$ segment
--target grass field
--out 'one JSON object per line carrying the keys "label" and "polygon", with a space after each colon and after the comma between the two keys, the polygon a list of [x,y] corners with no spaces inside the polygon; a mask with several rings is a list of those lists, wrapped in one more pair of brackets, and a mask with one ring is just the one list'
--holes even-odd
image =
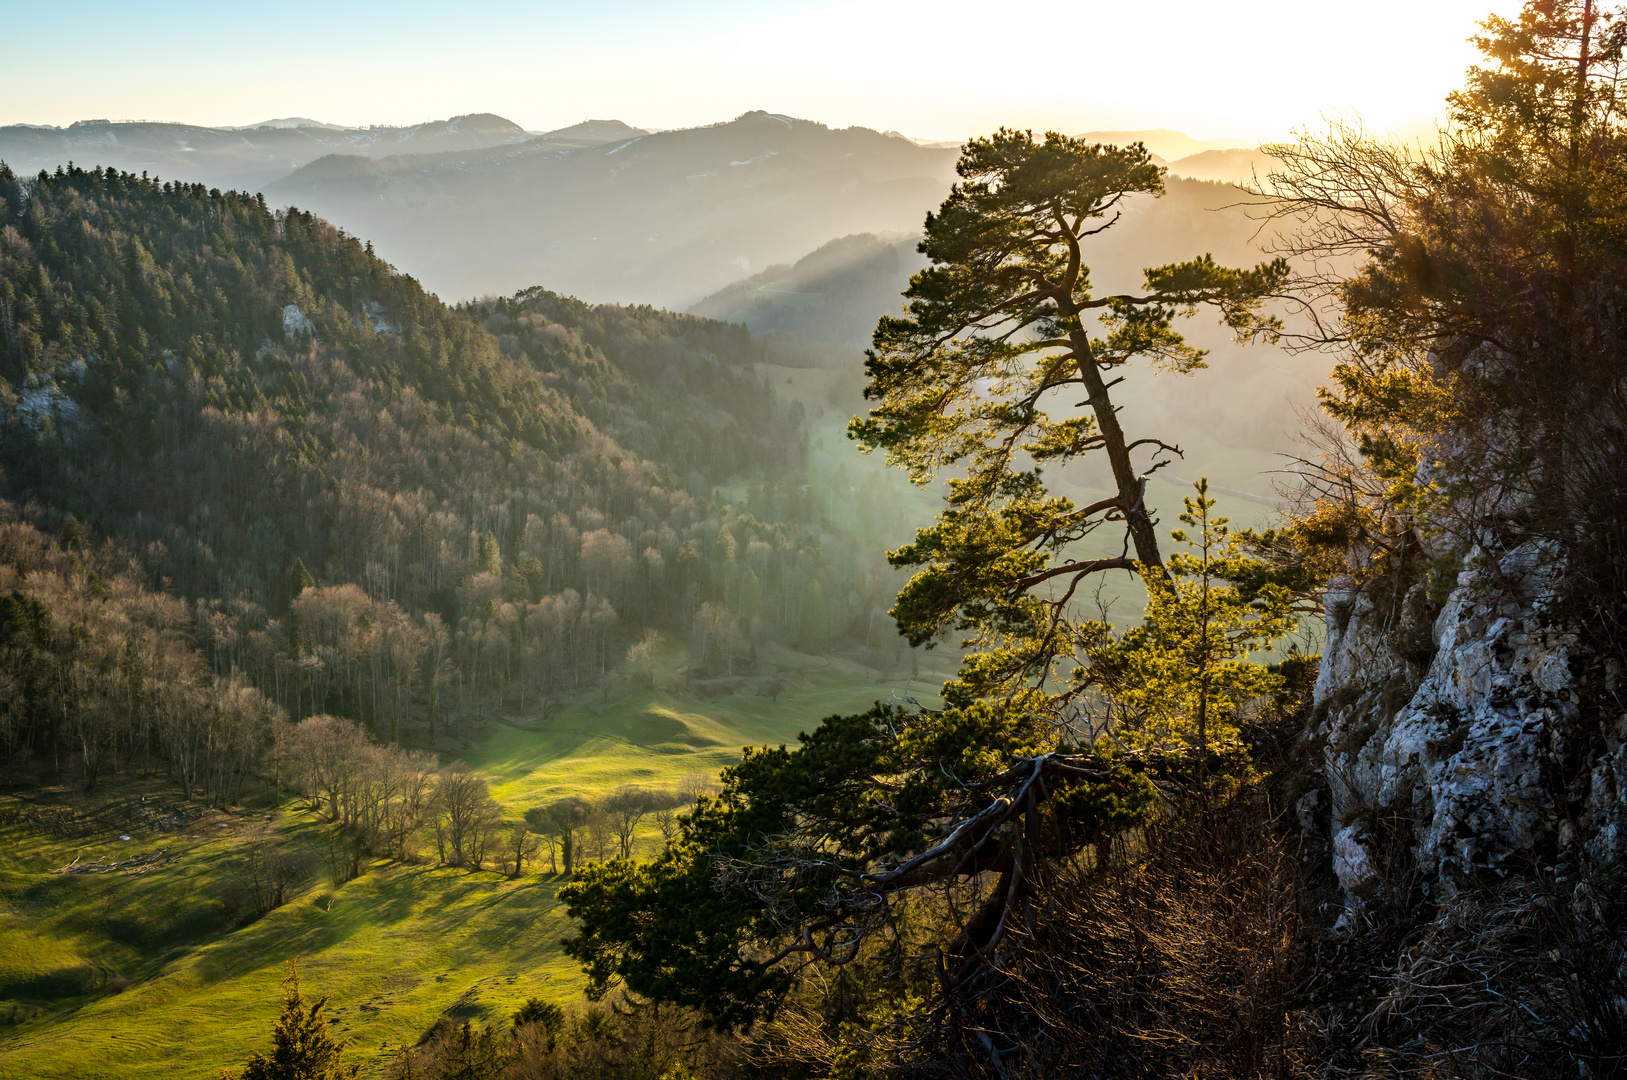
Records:
{"label": "grass field", "polygon": [[[556,901],[557,879],[532,873],[512,881],[495,873],[384,863],[336,890],[319,880],[289,904],[244,927],[233,926],[221,903],[249,834],[274,829],[296,844],[314,838],[321,823],[295,805],[265,803],[230,813],[208,813],[171,832],[114,826],[72,840],[17,823],[0,827],[0,1078],[212,1077],[266,1044],[286,960],[298,955],[307,993],[333,993],[335,1030],[356,1040],[352,1052],[376,1075],[392,1050],[415,1039],[442,1014],[500,1021],[530,995],[565,1003],[580,1000],[580,975],[558,947],[571,928]],[[789,743],[828,714],[861,710],[877,699],[937,686],[945,671],[923,672],[917,682],[878,682],[877,673],[842,659],[769,652],[761,663],[783,683],[777,699],[768,696],[769,675],[742,680],[737,692],[707,699],[682,689],[672,656],[653,688],[584,695],[545,720],[513,717],[489,722],[461,756],[489,779],[494,796],[514,813],[565,793],[596,794],[625,782],[670,787],[693,773],[712,774],[737,758],[740,745]],[[87,810],[111,801],[174,800],[176,794],[157,782],[121,778],[96,795],[44,793]],[[52,874],[73,860],[116,859],[163,850],[170,862],[140,874]],[[654,855],[660,840],[651,827],[640,837],[639,854]]]}

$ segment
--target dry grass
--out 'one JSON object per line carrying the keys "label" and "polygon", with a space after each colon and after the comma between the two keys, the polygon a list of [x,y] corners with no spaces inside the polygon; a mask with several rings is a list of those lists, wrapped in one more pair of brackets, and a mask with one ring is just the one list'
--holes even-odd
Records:
{"label": "dry grass", "polygon": [[1302,1075],[1288,1005],[1308,959],[1299,909],[1295,845],[1270,815],[1258,786],[1243,786],[1205,811],[1199,809],[1148,834],[1139,855],[1116,859],[1107,866],[1075,865],[1064,869],[1049,891],[1047,908],[1033,922],[1000,990],[987,1000],[989,1016],[1018,1038],[1003,1064],[1008,1076],[1250,1077]]}
{"label": "dry grass", "polygon": [[1401,1076],[1485,1078],[1517,1077],[1526,1080],[1579,1076],[1595,1080],[1627,1076],[1627,932],[1622,927],[1619,883],[1592,881],[1558,883],[1539,879],[1514,882],[1494,890],[1460,896],[1441,905],[1438,916],[1402,951],[1388,971],[1373,975],[1382,993],[1355,1033],[1360,1054]]}

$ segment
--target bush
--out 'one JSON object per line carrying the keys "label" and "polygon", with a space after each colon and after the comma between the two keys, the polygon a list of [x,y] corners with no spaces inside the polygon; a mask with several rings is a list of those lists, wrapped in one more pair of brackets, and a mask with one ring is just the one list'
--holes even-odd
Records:
{"label": "bush", "polygon": [[621,1000],[571,1013],[533,997],[514,1013],[510,1032],[442,1016],[413,1047],[399,1050],[385,1075],[391,1080],[577,1080],[645,1080],[700,1076],[722,1080],[742,1075],[744,1043],[734,1036],[703,1032],[695,1027],[693,1016],[679,1009],[650,1007]]}

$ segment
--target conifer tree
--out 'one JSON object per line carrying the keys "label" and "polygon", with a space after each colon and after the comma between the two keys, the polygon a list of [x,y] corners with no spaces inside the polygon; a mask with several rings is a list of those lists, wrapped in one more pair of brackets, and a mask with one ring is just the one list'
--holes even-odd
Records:
{"label": "conifer tree", "polygon": [[343,1065],[339,1060],[349,1040],[336,1040],[329,1033],[327,1019],[322,1015],[332,995],[325,995],[308,1006],[301,995],[297,959],[289,960],[283,986],[283,1008],[273,1028],[273,1049],[270,1057],[254,1051],[240,1076],[224,1069],[221,1080],[350,1080],[359,1074],[360,1064]]}
{"label": "conifer tree", "polygon": [[494,533],[488,529],[481,537],[479,541],[477,557],[477,564],[480,572],[495,575],[500,574],[502,563],[500,547]]}
{"label": "conifer tree", "polygon": [[[901,632],[920,645],[951,629],[971,631],[971,651],[941,710],[880,705],[863,715],[829,717],[794,749],[749,748],[654,863],[590,866],[558,894],[582,926],[565,950],[583,962],[593,994],[622,979],[635,993],[699,1008],[718,1025],[748,1025],[775,1009],[805,963],[851,964],[898,929],[903,897],[931,888],[956,925],[936,943],[937,1008],[988,1041],[990,1017],[973,1018],[1011,960],[1013,927],[1033,926],[1058,865],[1144,820],[1159,802],[1152,776],[1181,779],[1207,754],[1210,719],[1270,680],[1245,664],[1247,652],[1290,629],[1281,589],[1224,586],[1228,574],[1265,576],[1243,565],[1203,485],[1185,515],[1199,555],[1163,560],[1132,452],[1164,441],[1127,435],[1108,393],[1116,371],[1138,358],[1186,372],[1201,367],[1203,355],[1172,329],[1175,317],[1212,304],[1238,335],[1275,337],[1279,327],[1260,307],[1288,276],[1282,261],[1231,271],[1206,256],[1147,271],[1143,294],[1092,296],[1082,248],[1129,196],[1159,194],[1162,174],[1139,145],[1120,149],[1006,130],[967,145],[958,167],[963,181],[927,224],[922,248],[933,264],[910,282],[908,317],[880,321],[867,365],[872,413],[850,425],[850,435],[923,481],[952,467],[948,508],[890,561],[920,568],[892,609]],[[1062,714],[1070,699],[1106,684],[1113,660],[1124,672],[1157,671],[1157,702],[1173,734],[1122,753]],[[1118,642],[1102,624],[1074,625],[1069,609],[1079,582],[1108,568],[1140,573],[1157,598],[1140,635]],[[1109,459],[1118,493],[1084,508],[1047,491],[1036,463],[1067,462],[1099,450]],[[1109,521],[1124,528],[1122,556],[1090,558],[1077,551],[1085,537]],[[1058,672],[1063,660],[1090,660],[1093,649],[1105,663]],[[1094,312],[1107,331],[1093,340],[1083,319]]]}
{"label": "conifer tree", "polygon": [[1322,394],[1324,410],[1344,427],[1357,454],[1330,453],[1327,462],[1307,468],[1304,511],[1285,536],[1300,562],[1319,577],[1406,572],[1426,549],[1439,574],[1480,549],[1512,549],[1532,539],[1553,547],[1549,558],[1589,585],[1574,597],[1617,642],[1627,604],[1627,532],[1620,507],[1627,494],[1627,333],[1618,299],[1627,285],[1627,199],[1623,196],[1622,163],[1627,152],[1627,9],[1595,0],[1528,0],[1516,16],[1488,16],[1472,41],[1485,57],[1448,101],[1450,120],[1435,145],[1421,150],[1380,140],[1348,122],[1264,149],[1280,161],[1261,191],[1287,232],[1286,245],[1312,267],[1354,261],[1354,272],[1309,277],[1303,286],[1323,319],[1306,330],[1304,345],[1332,349],[1340,357]]}
{"label": "conifer tree", "polygon": [[[1163,173],[1140,144],[1118,147],[1004,129],[967,143],[956,169],[962,178],[937,213],[928,216],[920,249],[932,263],[910,280],[907,316],[880,320],[866,366],[871,414],[853,421],[848,432],[866,451],[879,450],[923,485],[945,468],[965,473],[949,481],[948,507],[908,545],[888,554],[894,565],[920,568],[898,597],[893,613],[911,644],[926,644],[947,631],[969,631],[973,653],[950,697],[962,705],[980,695],[1043,685],[1074,644],[1068,608],[1084,579],[1104,571],[1162,567],[1163,562],[1144,490],[1158,454],[1180,452],[1172,442],[1127,431],[1109,392],[1134,361],[1181,374],[1204,368],[1204,351],[1190,346],[1174,328],[1175,318],[1212,306],[1240,340],[1277,339],[1281,325],[1261,307],[1289,278],[1289,267],[1280,258],[1247,270],[1223,268],[1208,255],[1145,270],[1141,292],[1094,295],[1087,263],[1089,240],[1115,224],[1129,199],[1162,195]],[[1082,507],[1047,490],[1041,467],[1064,465],[1092,453],[1105,455],[1116,487],[1113,495]],[[1082,553],[1083,541],[1107,522],[1123,528],[1124,553],[1115,557]]]}
{"label": "conifer tree", "polygon": [[[1089,663],[1085,677],[1104,692],[1119,714],[1117,728],[1123,737],[1149,746],[1178,747],[1184,742],[1194,743],[1203,761],[1217,738],[1223,743],[1236,736],[1229,720],[1239,706],[1277,690],[1282,678],[1263,665],[1249,662],[1250,653],[1268,648],[1294,631],[1293,596],[1286,587],[1269,580],[1260,564],[1242,550],[1225,517],[1212,514],[1217,501],[1209,496],[1206,476],[1195,483],[1195,497],[1187,495],[1179,521],[1189,529],[1172,530],[1171,538],[1193,550],[1173,554],[1166,565],[1171,578],[1166,588],[1150,588],[1144,622],[1116,637],[1104,621],[1082,628],[1093,643],[1083,648]],[[1236,581],[1259,581],[1254,588],[1239,587]]]}
{"label": "conifer tree", "polygon": [[69,515],[63,527],[61,538],[62,545],[69,550],[83,550],[88,544],[87,532],[83,523],[75,515]]}
{"label": "conifer tree", "polygon": [[307,589],[315,587],[317,582],[306,567],[301,558],[296,558],[291,573],[291,591],[293,596],[297,598]]}
{"label": "conifer tree", "polygon": [[512,1025],[517,1030],[527,1024],[535,1024],[546,1033],[547,1049],[553,1050],[557,1035],[564,1029],[565,1017],[564,1011],[560,1006],[531,997],[516,1011],[512,1014]]}

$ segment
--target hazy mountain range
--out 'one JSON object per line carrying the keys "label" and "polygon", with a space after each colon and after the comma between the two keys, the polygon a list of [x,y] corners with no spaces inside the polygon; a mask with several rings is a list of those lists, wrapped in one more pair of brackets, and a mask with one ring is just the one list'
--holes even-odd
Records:
{"label": "hazy mountain range", "polygon": [[[789,334],[811,340],[867,346],[878,317],[902,311],[901,292],[927,261],[917,250],[919,229],[905,233],[851,234],[828,242],[794,262],[778,263],[727,285],[690,306],[690,313],[746,325],[756,332]],[[1252,265],[1264,257],[1257,245],[1259,225],[1244,196],[1233,187],[1170,174],[1163,198],[1127,200],[1114,226],[1092,239],[1087,256],[1093,281],[1101,290],[1134,290],[1145,267],[1176,261],[1207,252],[1228,265]],[[1257,151],[1208,151],[1212,154],[1253,154]]]}
{"label": "hazy mountain range", "polygon": [[[81,165],[107,164],[220,186],[260,187],[274,206],[298,205],[371,242],[379,254],[446,298],[507,294],[536,285],[592,301],[651,304],[747,325],[754,330],[850,348],[846,378],[858,385],[858,355],[879,316],[900,311],[900,292],[924,262],[914,245],[925,214],[942,200],[953,180],[957,148],[863,128],[840,129],[779,114],[752,111],[727,123],[652,133],[615,121],[592,121],[551,132],[531,133],[500,117],[481,114],[407,128],[341,129],[294,116],[238,130],[92,121],[64,129],[0,128],[0,155],[25,174],[71,156]],[[1092,142],[1141,142],[1162,160],[1173,155],[1165,198],[1129,200],[1117,225],[1092,243],[1093,282],[1103,291],[1136,288],[1142,268],[1207,252],[1232,265],[1258,262],[1256,226],[1235,189],[1204,180],[1238,180],[1268,161],[1256,149],[1160,130],[1083,132]],[[1219,329],[1193,326],[1217,369],[1199,381],[1138,376],[1121,392],[1126,405],[1157,428],[1202,432],[1218,446],[1281,450],[1295,405],[1311,401],[1313,380],[1264,350],[1238,350]],[[1239,475],[1232,485],[1261,493],[1264,483]],[[1199,454],[1202,467],[1218,472],[1213,452]]]}
{"label": "hazy mountain range", "polygon": [[[1192,377],[1173,376],[1132,365],[1114,395],[1137,432],[1177,432],[1188,458],[1155,475],[1162,482],[1151,494],[1155,502],[1177,508],[1187,480],[1208,474],[1223,494],[1270,502],[1271,490],[1265,471],[1281,467],[1280,454],[1297,449],[1288,434],[1297,427],[1298,411],[1314,403],[1320,365],[1290,358],[1274,348],[1239,346],[1208,311],[1179,326],[1194,344],[1209,350],[1209,370]],[[745,325],[754,331],[846,346],[847,381],[859,386],[861,355],[880,316],[900,313],[910,276],[925,265],[915,233],[904,237],[867,234],[837,238],[793,262],[773,266],[723,288],[690,307],[691,313]],[[1129,199],[1117,224],[1092,240],[1087,258],[1099,292],[1131,290],[1140,285],[1142,269],[1209,253],[1226,265],[1250,266],[1262,260],[1258,221],[1234,187],[1171,175],[1163,199]],[[1106,489],[1107,480],[1093,460],[1068,466],[1063,479],[1083,490]],[[1254,511],[1231,505],[1241,519]]]}
{"label": "hazy mountain range", "polygon": [[1217,150],[1250,149],[1253,144],[1233,139],[1200,140],[1181,132],[1169,129],[1147,129],[1143,130],[1103,130],[1080,133],[1077,137],[1087,141],[1122,145],[1140,141],[1150,153],[1166,164],[1193,155]]}
{"label": "hazy mountain range", "polygon": [[[170,123],[83,121],[64,129],[21,125],[0,128],[0,157],[24,177],[72,161],[228,188],[263,191],[275,205],[298,204],[373,242],[380,253],[449,298],[508,292],[540,283],[584,298],[684,307],[772,265],[787,265],[835,237],[856,233],[911,235],[952,183],[957,144],[928,142],[862,128],[837,129],[782,115],[756,111],[718,125],[656,133],[608,119],[537,134],[492,114],[474,114],[407,127],[346,128],[296,116],[239,128],[209,128]],[[1228,181],[1246,178],[1260,155],[1236,140],[1199,140],[1173,130],[1084,132],[1094,142],[1141,142],[1174,173]],[[839,341],[852,334],[827,328],[822,333]]]}
{"label": "hazy mountain range", "polygon": [[724,124],[625,137],[584,149],[556,147],[541,139],[469,153],[396,156],[380,160],[335,155],[312,162],[266,188],[269,199],[311,210],[373,241],[378,251],[445,296],[511,292],[537,282],[585,298],[683,307],[744,276],[801,256],[836,236],[856,232],[907,232],[918,228],[926,211],[941,201],[952,179],[956,151],[924,147],[865,128],[840,129],[771,113],[751,112]]}
{"label": "hazy mountain range", "polygon": [[633,130],[612,121],[608,127],[592,122],[555,132],[535,133],[493,114],[472,114],[405,127],[341,128],[300,117],[270,120],[248,128],[212,128],[164,122],[87,120],[62,128],[22,125],[0,127],[0,158],[24,177],[73,162],[85,167],[103,165],[226,189],[257,190],[324,155],[339,154],[365,159],[398,154],[428,154],[463,151],[535,141],[556,145],[591,145]]}

